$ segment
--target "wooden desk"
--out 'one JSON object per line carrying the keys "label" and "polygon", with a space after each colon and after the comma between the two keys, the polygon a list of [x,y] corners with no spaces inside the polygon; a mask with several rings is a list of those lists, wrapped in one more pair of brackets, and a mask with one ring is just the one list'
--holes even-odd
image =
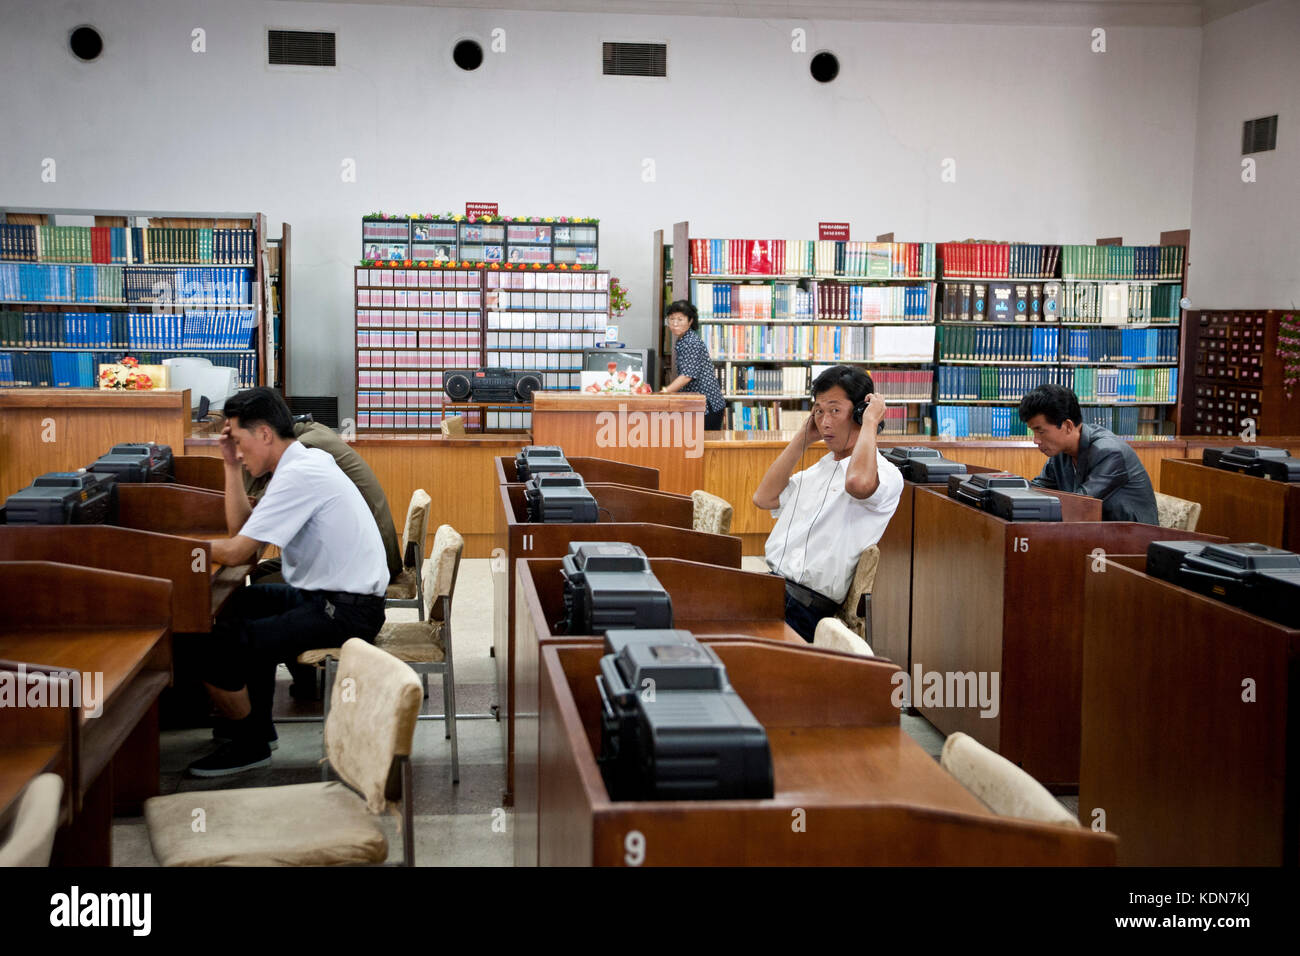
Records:
{"label": "wooden desk", "polygon": [[171,608],[173,627],[177,633],[210,631],[213,617],[247,575],[250,565],[223,567],[212,562],[209,545],[187,537],[104,525],[74,526],[0,526],[0,561],[46,561],[104,569],[168,580],[172,583]]}
{"label": "wooden desk", "polygon": [[[930,487],[942,493],[946,492],[946,484],[920,485],[905,479],[898,506],[878,544],[880,556],[871,597],[871,646],[877,655],[889,659],[908,672],[911,668],[911,622],[913,587],[914,497],[917,487]],[[995,471],[987,466],[967,465],[969,474]]]}
{"label": "wooden desk", "polygon": [[1197,528],[1206,533],[1222,535],[1234,542],[1255,542],[1295,551],[1300,550],[1300,483],[1284,483],[1209,467],[1192,460],[1166,459],[1161,464],[1159,490],[1164,493],[1201,503],[1202,509]]}
{"label": "wooden desk", "polygon": [[[1080,820],[1090,825],[1095,807],[1105,811],[1105,827],[1120,838],[1119,863],[1140,866],[1295,866],[1300,860],[1296,815],[1300,806],[1300,782],[1297,713],[1300,709],[1300,630],[1289,629],[1143,573],[1144,557],[1122,558],[1110,563],[1106,574],[1086,575],[1083,662],[1082,761],[1079,804]],[[1255,681],[1255,701],[1243,702],[1243,681]]]}
{"label": "wooden desk", "polygon": [[117,443],[151,441],[172,446],[174,456],[184,454],[185,438],[191,434],[189,391],[119,391],[92,389],[22,389],[0,389],[0,501],[28,485],[35,476],[54,471],[68,471],[87,466]]}
{"label": "wooden desk", "polygon": [[494,647],[497,675],[498,712],[507,767],[506,804],[511,801],[514,789],[515,715],[517,709],[516,636],[516,567],[520,557],[564,557],[571,541],[624,541],[642,548],[649,557],[686,555],[705,563],[734,568],[741,566],[741,548],[738,538],[690,530],[689,498],[619,485],[595,484],[587,486],[599,503],[622,521],[593,524],[550,524],[526,522],[523,484],[498,485],[497,547],[491,564],[494,590]]}
{"label": "wooden desk", "polygon": [[661,487],[668,491],[686,494],[704,487],[704,395],[686,393],[607,396],[573,392],[538,392],[533,395],[532,432],[534,445],[560,445],[568,454],[606,458],[659,469]]}
{"label": "wooden desk", "polygon": [[[65,784],[75,796],[72,823],[56,840],[56,857],[65,864],[106,866],[111,864],[111,816],[114,809],[138,814],[144,800],[159,793],[158,696],[171,680],[170,582],[136,575],[43,562],[0,562],[0,657],[8,667],[94,675],[95,692],[102,674],[102,700],[92,701],[82,695],[73,772]],[[32,600],[41,595],[58,595],[58,600]]]}
{"label": "wooden desk", "polygon": [[[585,483],[614,483],[653,490],[659,490],[659,472],[657,468],[652,468],[599,458],[565,456],[574,472],[582,477]],[[495,459],[498,483],[515,483],[519,481],[514,457],[499,456]]]}
{"label": "wooden desk", "polygon": [[[599,641],[604,639],[595,635],[557,635],[550,624],[564,617],[561,563],[558,559],[529,558],[520,562],[515,585],[519,610],[516,625],[516,704],[514,772],[514,821],[516,865],[535,865],[537,858],[536,828],[538,792],[538,676],[540,648],[552,642]],[[773,575],[710,566],[672,558],[650,558],[652,570],[672,598],[673,626],[700,635],[742,635],[807,646],[806,642],[784,622],[784,580]]]}
{"label": "wooden desk", "polygon": [[[1109,834],[995,817],[899,728],[897,709],[890,704],[892,663],[810,647],[741,638],[711,643],[727,667],[730,682],[767,731],[774,765],[775,795],[771,800],[611,802],[594,758],[600,742],[600,707],[594,681],[603,650],[599,643],[543,646],[541,653],[539,860],[544,865],[846,865],[1111,865],[1115,858],[1115,839]],[[641,834],[641,854],[630,855],[627,839],[633,830]]]}
{"label": "wooden desk", "polygon": [[[1082,582],[1096,563],[1094,548],[1113,554],[1144,552],[1150,540],[1220,540],[1210,536],[1135,523],[1080,520],[1057,522],[1009,522],[924,487],[915,489],[915,540],[912,624],[912,678],[929,673],[986,675],[986,688],[997,674],[1000,699],[996,716],[980,717],[980,706],[935,706],[924,703],[923,684],[912,687],[912,705],[945,734],[963,731],[1018,765],[1049,787],[1072,790],[1079,781],[1079,762],[1084,602]],[[1071,495],[1063,498],[1063,515],[1091,506],[1099,519],[1100,500]]]}
{"label": "wooden desk", "polygon": [[[55,702],[54,706],[26,707],[7,706],[0,710],[0,833],[7,832],[23,791],[34,778],[47,771],[59,774],[65,782],[76,779],[80,715],[72,706],[71,684],[68,678],[36,672],[25,674],[26,687],[17,684],[16,691],[25,695],[34,684],[45,685],[39,692],[47,702]],[[76,797],[75,789],[65,786],[61,800],[60,825],[71,823]],[[18,662],[0,661],[0,670],[18,672]]]}
{"label": "wooden desk", "polygon": [[173,465],[176,482],[181,485],[224,493],[225,483],[225,472],[223,458],[203,455],[180,454],[180,449],[174,449]]}

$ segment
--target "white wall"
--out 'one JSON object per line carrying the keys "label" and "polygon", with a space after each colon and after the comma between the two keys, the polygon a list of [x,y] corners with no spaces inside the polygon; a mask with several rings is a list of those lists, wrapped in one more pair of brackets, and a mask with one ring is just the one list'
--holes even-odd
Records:
{"label": "white wall", "polygon": [[[1195,308],[1289,308],[1300,304],[1300,1],[1274,0],[1211,22],[1205,25],[1200,73],[1188,293]],[[1277,150],[1253,154],[1255,182],[1243,182],[1241,143],[1243,122],[1278,113]]]}
{"label": "white wall", "polygon": [[[375,209],[404,212],[461,208],[466,200],[497,201],[504,213],[601,216],[602,264],[628,283],[633,304],[622,335],[634,345],[650,341],[650,235],[688,218],[694,235],[810,238],[819,219],[850,220],[855,239],[893,230],[900,240],[998,239],[1081,243],[1116,234],[1137,243],[1189,224],[1201,35],[1195,27],[1110,27],[1106,54],[1091,53],[1091,28],[594,16],[309,3],[53,0],[40,4],[6,3],[0,49],[7,90],[0,103],[0,204],[20,206],[259,211],[294,225],[292,391],[339,395],[346,415],[353,398],[350,292],[362,214]],[[266,67],[264,34],[271,27],[337,30],[339,68],[329,71]],[[600,41],[667,40],[668,80],[600,77]],[[449,48],[463,34],[487,41],[494,26],[506,29],[507,50],[470,75],[452,66]],[[108,47],[99,62],[81,65],[66,50],[67,30],[86,21],[101,28]],[[824,47],[841,56],[840,79],[823,87],[808,76],[808,56]],[[40,163],[47,155],[58,161],[58,182],[41,183]],[[791,52],[791,28],[807,28],[809,54]],[[207,29],[207,54],[190,52],[192,28]],[[357,160],[359,182],[340,182],[340,161]],[[956,159],[956,183],[940,182],[941,161]],[[656,160],[657,181],[641,181],[645,158]]]}

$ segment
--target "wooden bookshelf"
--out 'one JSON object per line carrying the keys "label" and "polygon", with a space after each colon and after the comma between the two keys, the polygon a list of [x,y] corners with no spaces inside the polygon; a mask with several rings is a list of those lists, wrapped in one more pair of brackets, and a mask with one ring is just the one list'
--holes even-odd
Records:
{"label": "wooden bookshelf", "polygon": [[[1098,240],[1095,246],[970,242],[939,244],[940,296],[936,359],[936,434],[960,438],[1014,438],[1028,434],[1016,413],[1022,395],[1037,385],[1051,382],[1069,387],[1079,396],[1085,419],[1129,438],[1170,436],[1176,432],[1182,346],[1180,304],[1186,281],[1187,230],[1163,234],[1158,246],[1124,247],[1119,236]],[[993,318],[996,299],[1010,305],[1006,319]]]}
{"label": "wooden bookshelf", "polygon": [[[97,366],[130,355],[147,365],[186,354],[238,369],[243,387],[266,383],[267,343],[265,320],[265,217],[258,213],[201,213],[122,210],[4,208],[0,210],[0,235],[10,226],[38,226],[39,246],[29,245],[21,234],[8,233],[0,244],[0,271],[17,283],[17,296],[0,292],[0,387],[95,387]],[[206,313],[222,315],[245,313],[249,338],[247,347],[187,347],[183,336],[193,335]],[[158,323],[146,339],[147,326],[135,316],[155,319]],[[77,359],[55,359],[61,354],[76,355]],[[90,326],[104,323],[91,337]],[[216,283],[226,283],[218,296]]]}
{"label": "wooden bookshelf", "polygon": [[354,269],[355,355],[357,374],[357,423],[359,432],[433,433],[439,430],[443,415],[464,415],[468,431],[521,431],[531,426],[529,406],[511,402],[453,402],[444,392],[445,377],[450,371],[497,367],[536,372],[548,391],[577,389],[583,350],[600,342],[609,319],[609,273],[595,270],[404,267],[359,266]]}
{"label": "wooden bookshelf", "polygon": [[290,268],[292,247],[290,223],[281,223],[281,238],[265,240],[266,261],[263,267],[266,323],[264,348],[267,359],[266,381],[286,398],[290,395],[288,362],[289,348],[291,274]]}
{"label": "wooden bookshelf", "polygon": [[[843,363],[860,365],[872,372],[879,390],[900,414],[886,420],[888,434],[924,434],[930,429],[927,414],[933,393],[934,319],[933,246],[925,243],[796,241],[740,239],[692,241],[688,222],[674,225],[672,247],[664,246],[662,230],[652,238],[656,280],[657,346],[667,382],[675,373],[671,337],[662,320],[667,301],[688,298],[699,312],[700,333],[713,359],[727,404],[727,428],[755,429],[795,427],[811,406],[808,395],[817,367]],[[881,271],[871,266],[871,253],[879,253],[887,264]],[[755,245],[756,258],[742,247]]]}

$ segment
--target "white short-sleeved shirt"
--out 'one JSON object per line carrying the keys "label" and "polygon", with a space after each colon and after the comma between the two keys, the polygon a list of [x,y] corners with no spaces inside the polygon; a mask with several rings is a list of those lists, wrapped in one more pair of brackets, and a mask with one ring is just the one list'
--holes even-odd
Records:
{"label": "white short-sleeved shirt", "polygon": [[848,593],[862,551],[879,541],[898,505],[904,483],[900,470],[877,452],[878,488],[868,499],[858,499],[849,494],[844,487],[850,455],[838,461],[829,452],[812,467],[793,475],[780,496],[779,507],[770,512],[777,522],[767,540],[765,550],[766,563],[770,570],[840,603]]}
{"label": "white short-sleeved shirt", "polygon": [[304,590],[336,591],[383,596],[390,578],[383,543],[373,516],[360,492],[327,451],[308,448],[295,440],[286,448],[263,495],[239,534],[276,546],[282,551],[282,572],[286,584]]}

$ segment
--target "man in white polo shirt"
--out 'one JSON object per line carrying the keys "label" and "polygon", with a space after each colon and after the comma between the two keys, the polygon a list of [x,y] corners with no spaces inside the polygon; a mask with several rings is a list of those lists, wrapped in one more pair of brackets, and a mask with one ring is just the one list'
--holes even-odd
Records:
{"label": "man in white polo shirt", "polygon": [[[879,541],[897,507],[903,486],[902,474],[876,450],[876,434],[887,408],[868,374],[854,366],[840,365],[824,370],[812,384],[813,411],[806,424],[765,473],[752,499],[757,507],[768,509],[777,520],[764,550],[769,570],[786,578],[785,618],[789,626],[811,643],[819,619],[835,615],[849,591],[861,552]],[[791,474],[810,443],[823,438],[829,452],[808,470]]]}
{"label": "man in white polo shirt", "polygon": [[[225,509],[230,538],[211,541],[213,560],[225,565],[249,563],[263,544],[273,544],[282,551],[283,584],[256,584],[234,593],[210,634],[197,636],[199,668],[208,692],[227,721],[219,734],[229,741],[188,768],[194,776],[221,776],[269,764],[274,731],[270,717],[276,666],[311,648],[337,647],[352,636],[372,640],[384,622],[384,596],[389,579],[385,549],[376,522],[360,491],[325,450],[308,448],[295,440],[291,412],[277,393],[261,386],[240,393],[225,403],[227,423],[219,440],[225,466]],[[270,473],[272,477],[255,509],[250,507],[245,490],[243,467],[254,478]]]}

